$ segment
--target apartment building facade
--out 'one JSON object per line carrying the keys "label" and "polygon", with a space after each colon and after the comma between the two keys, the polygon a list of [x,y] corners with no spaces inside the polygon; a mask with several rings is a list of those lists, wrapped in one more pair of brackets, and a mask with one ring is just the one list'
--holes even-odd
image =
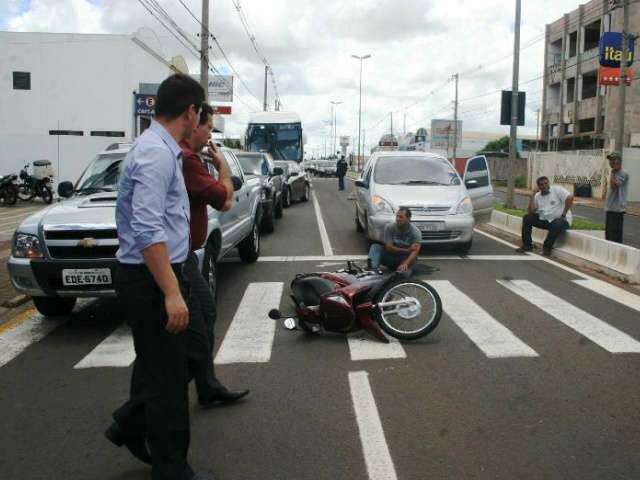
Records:
{"label": "apartment building facade", "polygon": [[[599,40],[604,31],[622,31],[622,8],[613,9],[611,0],[592,0],[546,26],[543,98],[541,122],[541,137],[548,150],[607,149],[615,148],[615,139],[618,129],[619,87],[599,85],[598,77],[599,61]],[[633,81],[631,86],[627,87],[625,107],[625,147],[629,147],[632,134],[640,134],[640,81]],[[630,34],[640,34],[640,3],[630,2]]]}

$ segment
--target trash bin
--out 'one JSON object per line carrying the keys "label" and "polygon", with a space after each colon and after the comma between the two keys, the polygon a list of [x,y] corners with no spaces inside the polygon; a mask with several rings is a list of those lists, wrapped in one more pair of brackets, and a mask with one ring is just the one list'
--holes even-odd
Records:
{"label": "trash bin", "polygon": [[591,198],[592,196],[592,188],[590,183],[586,183],[588,184],[575,184],[574,187],[574,196],[576,197]]}

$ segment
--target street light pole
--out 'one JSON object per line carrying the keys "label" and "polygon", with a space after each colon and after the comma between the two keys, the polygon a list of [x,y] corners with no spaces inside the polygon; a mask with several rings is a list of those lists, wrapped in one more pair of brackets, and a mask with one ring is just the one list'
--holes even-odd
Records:
{"label": "street light pole", "polygon": [[626,101],[627,64],[627,58],[629,50],[629,0],[622,0],[623,17],[622,38],[622,59],[620,63],[619,87],[620,89],[619,94],[618,125],[618,129],[616,137],[615,148],[623,157],[624,144],[625,137],[624,133],[625,125]]}
{"label": "street light pole", "polygon": [[[362,56],[352,55],[352,57],[360,61],[360,71],[359,94],[359,108],[358,131],[358,153],[357,168],[359,172],[360,167],[361,149],[360,150],[361,143],[361,137],[362,131],[361,126],[362,104],[362,66],[363,60],[370,58],[372,56],[369,54]],[[363,149],[364,151],[364,144]]]}
{"label": "street light pole", "polygon": [[208,27],[209,23],[209,0],[202,0],[201,36],[201,49],[200,53],[201,57],[200,68],[200,83],[204,90],[205,97],[205,101],[208,101],[208,73],[209,65],[208,58],[209,42],[208,44],[209,36],[209,31]]}
{"label": "street light pole", "polygon": [[507,194],[505,204],[506,208],[514,208],[514,193],[515,183],[514,176],[517,153],[517,134],[518,118],[519,116],[518,109],[519,63],[520,49],[520,34],[521,12],[521,0],[516,0],[516,8],[514,32],[514,44],[513,67],[511,110],[511,118],[508,171]]}
{"label": "street light pole", "polygon": [[332,146],[333,150],[331,154],[333,156],[336,152],[336,148],[337,126],[337,113],[334,107],[343,103],[342,101],[331,101],[332,107],[332,123],[333,127]]}

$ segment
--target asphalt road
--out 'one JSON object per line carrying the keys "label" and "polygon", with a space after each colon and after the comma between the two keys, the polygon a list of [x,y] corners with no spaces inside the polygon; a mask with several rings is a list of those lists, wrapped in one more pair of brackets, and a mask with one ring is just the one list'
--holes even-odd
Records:
{"label": "asphalt road", "polygon": [[[633,247],[640,248],[640,217],[635,215],[630,215],[626,214],[624,219],[623,234],[624,243]],[[605,223],[605,212],[599,208],[577,205],[573,205],[572,210],[574,216],[579,217],[604,225]],[[515,204],[519,208],[527,208],[529,200],[528,196],[515,194]],[[503,202],[506,198],[506,193],[497,191],[495,193],[497,199]]]}
{"label": "asphalt road", "polygon": [[[640,355],[640,296],[536,256],[515,257],[512,247],[477,233],[468,259],[444,249],[426,249],[422,262],[441,268],[427,278],[442,295],[445,313],[438,329],[421,341],[384,345],[366,337],[312,336],[286,330],[264,316],[274,304],[286,309],[288,285],[295,273],[337,267],[336,255],[365,255],[367,244],[353,227],[353,205],[333,180],[314,180],[314,190],[329,243],[324,242],[313,202],[294,204],[276,226],[276,232],[263,237],[261,261],[247,266],[231,258],[220,265],[219,320],[217,327],[217,373],[230,388],[251,387],[251,397],[237,406],[201,411],[192,392],[190,461],[196,469],[213,471],[220,480],[273,480],[576,479],[640,479],[640,412],[638,408]],[[113,301],[83,302],[73,314],[56,322],[27,314],[0,330],[0,477],[10,479],[119,480],[150,479],[150,471],[122,449],[115,448],[101,436],[113,409],[127,397],[132,347]],[[317,260],[301,260],[299,256],[319,256]],[[335,257],[324,255],[329,246]]]}

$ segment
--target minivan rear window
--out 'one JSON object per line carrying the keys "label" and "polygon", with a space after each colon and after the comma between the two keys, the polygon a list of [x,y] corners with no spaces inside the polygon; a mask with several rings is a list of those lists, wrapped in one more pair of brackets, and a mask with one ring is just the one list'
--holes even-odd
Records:
{"label": "minivan rear window", "polygon": [[403,184],[410,185],[460,185],[460,179],[453,167],[445,160],[437,158],[415,157],[380,157],[375,166],[375,183],[380,184],[399,185]]}

